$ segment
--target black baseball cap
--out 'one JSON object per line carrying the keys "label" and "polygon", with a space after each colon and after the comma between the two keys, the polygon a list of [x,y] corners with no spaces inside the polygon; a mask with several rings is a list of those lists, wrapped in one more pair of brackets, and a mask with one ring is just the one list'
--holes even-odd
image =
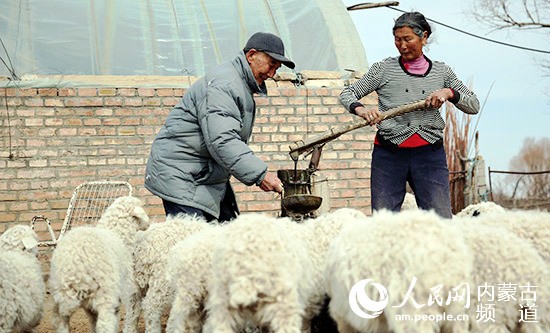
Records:
{"label": "black baseball cap", "polygon": [[295,63],[284,56],[284,45],[281,39],[277,36],[271,33],[257,32],[250,37],[244,49],[246,51],[253,49],[264,52],[271,56],[273,58],[279,61],[289,68],[294,69],[295,67]]}

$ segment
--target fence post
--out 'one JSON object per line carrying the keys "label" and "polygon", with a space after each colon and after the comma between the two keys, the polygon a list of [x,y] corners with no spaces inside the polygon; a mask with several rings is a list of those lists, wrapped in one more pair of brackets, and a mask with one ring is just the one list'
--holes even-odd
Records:
{"label": "fence post", "polygon": [[492,201],[494,202],[494,200],[492,188],[491,171],[490,167],[488,167],[488,172],[489,184],[489,188],[491,200]]}

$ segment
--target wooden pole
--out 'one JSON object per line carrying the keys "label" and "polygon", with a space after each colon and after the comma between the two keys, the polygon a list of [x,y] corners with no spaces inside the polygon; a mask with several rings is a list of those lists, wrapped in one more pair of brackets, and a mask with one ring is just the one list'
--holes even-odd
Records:
{"label": "wooden pole", "polygon": [[[332,128],[318,135],[298,141],[293,142],[289,147],[291,158],[296,161],[301,154],[312,149],[317,145],[321,145],[327,142],[331,141],[348,132],[368,125],[370,124],[366,119],[362,118],[356,121],[355,121],[350,124]],[[380,121],[398,116],[410,112],[426,108],[425,100],[421,100],[410,104],[408,104],[393,108],[387,111],[382,113]]]}
{"label": "wooden pole", "polygon": [[358,10],[367,9],[380,7],[393,6],[398,6],[400,2],[394,1],[388,1],[390,2],[370,3],[366,3],[358,4],[347,7],[347,11]]}

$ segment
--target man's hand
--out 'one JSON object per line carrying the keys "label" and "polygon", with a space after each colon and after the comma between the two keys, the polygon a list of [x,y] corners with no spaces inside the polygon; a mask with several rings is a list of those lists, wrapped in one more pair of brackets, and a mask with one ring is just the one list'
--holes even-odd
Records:
{"label": "man's hand", "polygon": [[259,186],[262,190],[267,192],[272,191],[279,193],[282,193],[283,189],[283,185],[281,180],[277,177],[275,173],[271,172],[268,171],[266,175],[262,181]]}

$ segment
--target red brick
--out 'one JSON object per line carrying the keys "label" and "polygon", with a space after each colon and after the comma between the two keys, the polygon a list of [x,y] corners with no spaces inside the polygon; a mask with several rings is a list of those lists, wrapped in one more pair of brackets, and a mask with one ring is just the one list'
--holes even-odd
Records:
{"label": "red brick", "polygon": [[66,99],[65,101],[65,105],[69,107],[75,107],[96,106],[102,106],[103,104],[102,98],[98,97],[96,98],[76,98]]}
{"label": "red brick", "polygon": [[180,98],[163,98],[162,101],[162,105],[166,107],[172,107],[176,105],[180,100]]}
{"label": "red brick", "polygon": [[76,89],[72,88],[60,88],[58,92],[58,96],[70,97],[71,96],[76,96]]}
{"label": "red brick", "polygon": [[142,106],[143,104],[143,102],[141,98],[137,97],[135,98],[128,98],[124,99],[124,105],[125,107]]}
{"label": "red brick", "polygon": [[119,88],[118,87],[117,92],[119,96],[129,97],[136,96],[137,94],[137,89],[133,88]]}
{"label": "red brick", "polygon": [[102,88],[98,89],[98,95],[101,96],[116,96],[117,91],[116,90],[115,88]]}
{"label": "red brick", "polygon": [[77,134],[77,130],[74,128],[63,128],[59,129],[59,135],[62,136],[75,136]]}
{"label": "red brick", "polygon": [[24,100],[24,105],[30,107],[39,107],[44,105],[44,103],[43,99],[39,98],[28,98]]}
{"label": "red brick", "polygon": [[122,106],[124,102],[124,99],[121,97],[108,97],[104,98],[104,105],[107,106]]}
{"label": "red brick", "polygon": [[19,89],[19,96],[36,96],[38,95],[38,91],[37,89],[29,88]]}
{"label": "red brick", "polygon": [[158,88],[156,91],[156,95],[160,97],[170,96],[174,96],[175,91],[171,88]]}
{"label": "red brick", "polygon": [[137,90],[138,96],[147,97],[151,97],[155,96],[155,89],[151,88],[138,88]]}
{"label": "red brick", "polygon": [[57,88],[39,88],[38,90],[38,94],[41,96],[57,96]]}
{"label": "red brick", "polygon": [[42,119],[25,119],[24,124],[25,122],[25,126],[44,126],[44,120]]}
{"label": "red brick", "polygon": [[48,107],[63,107],[64,105],[64,100],[60,98],[46,98],[44,101],[44,105]]}
{"label": "red brick", "polygon": [[98,94],[98,92],[96,88],[79,88],[77,91],[77,95],[80,96],[97,96]]}

